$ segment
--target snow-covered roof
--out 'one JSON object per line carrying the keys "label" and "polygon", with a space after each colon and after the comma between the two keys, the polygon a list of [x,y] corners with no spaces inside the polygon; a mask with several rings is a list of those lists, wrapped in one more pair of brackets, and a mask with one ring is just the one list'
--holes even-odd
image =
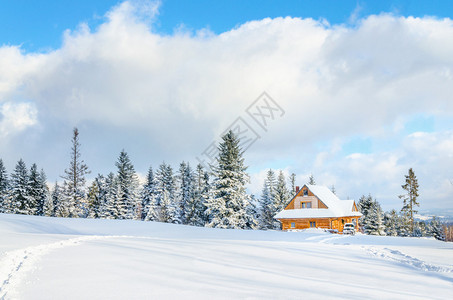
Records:
{"label": "snow-covered roof", "polygon": [[361,216],[362,214],[357,211],[353,211],[354,204],[354,200],[341,200],[328,188],[324,186],[312,185],[306,185],[309,190],[321,201],[328,207],[327,209],[319,208],[313,208],[291,209],[283,210],[277,214],[274,218],[279,219],[306,218],[329,218],[349,216]]}

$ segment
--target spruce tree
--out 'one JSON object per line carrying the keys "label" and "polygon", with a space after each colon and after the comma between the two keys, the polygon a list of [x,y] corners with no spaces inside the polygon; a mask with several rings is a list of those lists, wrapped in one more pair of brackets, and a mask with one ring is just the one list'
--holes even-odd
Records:
{"label": "spruce tree", "polygon": [[88,189],[88,218],[103,218],[103,211],[105,207],[107,196],[106,181],[104,176],[98,173],[98,176],[94,179],[92,183]]}
{"label": "spruce tree", "polygon": [[238,145],[240,141],[231,130],[222,137],[222,141],[218,147],[219,152],[216,161],[216,165],[213,166],[214,184],[213,198],[208,201],[207,206],[207,212],[210,218],[210,222],[206,226],[221,228],[250,228],[255,226],[256,222],[253,217],[246,215],[250,205],[250,198],[246,191],[245,185],[249,182],[249,177],[246,171],[247,167],[244,165],[243,152]]}
{"label": "spruce tree", "polygon": [[61,216],[60,212],[62,211],[62,190],[57,181],[56,181],[51,193],[50,200],[51,198],[48,212],[48,216],[56,217],[57,216]]}
{"label": "spruce tree", "polygon": [[41,215],[48,215],[46,212],[47,207],[50,202],[50,192],[49,188],[47,184],[47,177],[43,169],[41,169],[38,179],[39,183],[40,191],[38,201],[38,214]]}
{"label": "spruce tree", "polygon": [[156,188],[157,186],[156,192],[158,208],[158,220],[162,222],[174,223],[178,223],[180,221],[178,217],[178,211],[179,206],[177,202],[176,195],[176,187],[175,180],[172,167],[164,162],[160,166],[156,173]]}
{"label": "spruce tree", "polygon": [[330,188],[331,192],[336,195],[336,189],[334,185],[332,183],[332,186]]}
{"label": "spruce tree", "polygon": [[[277,213],[282,210],[283,210],[289,199],[290,195],[286,185],[286,181],[285,176],[282,170],[280,170],[277,179],[275,195],[274,203],[275,207],[275,213]],[[280,224],[278,221],[274,220],[274,225],[278,227],[277,230],[280,226]]]}
{"label": "spruce tree", "polygon": [[445,241],[445,238],[444,229],[439,219],[434,216],[433,217],[430,223],[430,232],[432,236],[438,240]]}
{"label": "spruce tree", "polygon": [[189,163],[182,162],[180,165],[178,177],[178,198],[177,202],[179,205],[178,212],[179,210],[179,219],[181,224],[187,224],[189,218],[196,214],[197,205],[195,201],[195,190],[194,175]]}
{"label": "spruce tree", "polygon": [[74,128],[73,132],[71,152],[71,159],[69,168],[64,171],[65,175],[62,176],[65,182],[64,186],[65,190],[64,191],[66,198],[66,202],[68,214],[68,217],[80,217],[86,215],[85,198],[85,185],[86,181],[85,176],[90,173],[87,166],[81,158],[79,138],[79,132],[77,128]]}
{"label": "spruce tree", "polygon": [[110,219],[119,219],[119,213],[117,204],[118,194],[118,186],[117,179],[112,171],[110,172],[105,179],[105,183],[104,188],[106,192],[101,211],[101,218]]}
{"label": "spruce tree", "polygon": [[156,195],[156,181],[154,177],[153,167],[150,167],[147,176],[146,181],[143,187],[142,194],[142,205],[143,209],[142,214],[142,219],[148,221],[158,221],[158,209]]}
{"label": "spruce tree", "polygon": [[289,180],[290,180],[290,197],[293,197],[296,193],[296,184],[295,186],[296,179],[296,175],[295,173],[291,173]]}
{"label": "spruce tree", "polygon": [[266,178],[264,182],[260,203],[261,210],[260,214],[259,223],[259,227],[262,229],[274,229],[274,217],[276,209],[276,185],[277,185],[274,171],[271,169],[268,170]]}
{"label": "spruce tree", "polygon": [[194,226],[203,226],[204,222],[203,217],[205,208],[204,204],[208,187],[205,185],[210,183],[205,181],[205,180],[203,167],[199,164],[196,171],[192,172],[189,164],[187,164],[186,173],[186,186],[185,190],[186,198],[184,208],[185,223]]}
{"label": "spruce tree", "polygon": [[309,180],[308,184],[311,185],[316,185],[316,184],[313,174],[310,174]]}
{"label": "spruce tree", "polygon": [[117,196],[116,203],[118,214],[118,219],[138,219],[141,217],[140,214],[139,197],[138,190],[139,185],[138,178],[135,171],[134,167],[131,162],[127,153],[123,149],[116,163],[117,169],[117,177],[118,191]]}
{"label": "spruce tree", "polygon": [[207,215],[205,214],[206,210],[206,204],[210,198],[211,194],[211,186],[210,182],[209,173],[205,171],[202,165],[198,164],[196,169],[195,176],[195,187],[194,204],[193,202],[194,209],[193,213],[188,218],[188,224],[196,226],[204,226],[208,221]]}
{"label": "spruce tree", "polygon": [[8,199],[9,187],[9,181],[7,172],[2,160],[1,158],[0,160],[0,213],[9,211],[9,203]]}
{"label": "spruce tree", "polygon": [[384,214],[384,220],[383,218],[385,228],[385,232],[387,236],[397,236],[398,234],[399,228],[399,218],[397,213],[396,210],[392,209],[391,211]]}
{"label": "spruce tree", "polygon": [[27,193],[30,198],[30,210],[29,214],[38,215],[42,215],[43,213],[44,203],[40,200],[44,200],[42,196],[42,189],[41,182],[37,168],[37,164],[33,164],[30,169],[28,178]]}
{"label": "spruce tree", "polygon": [[368,210],[367,221],[367,226],[364,227],[364,231],[366,234],[373,235],[385,235],[385,228],[383,222],[383,215],[381,207],[377,200],[372,200],[371,204],[371,208]]}
{"label": "spruce tree", "polygon": [[406,194],[400,195],[400,199],[403,199],[403,206],[401,212],[406,215],[409,220],[410,224],[410,231],[412,235],[414,231],[414,214],[418,212],[415,210],[415,206],[419,206],[419,203],[417,201],[417,197],[419,196],[418,191],[419,186],[418,181],[412,168],[410,168],[407,175],[405,175],[405,184],[401,186],[406,192]]}
{"label": "spruce tree", "polygon": [[11,207],[10,212],[18,214],[33,214],[35,206],[32,199],[29,195],[28,171],[24,162],[21,158],[16,165],[15,169],[11,176],[11,184],[10,205]]}

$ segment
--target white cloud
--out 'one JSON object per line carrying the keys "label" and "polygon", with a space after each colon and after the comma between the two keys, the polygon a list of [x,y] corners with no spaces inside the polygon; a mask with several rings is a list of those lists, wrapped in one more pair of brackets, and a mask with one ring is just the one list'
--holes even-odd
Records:
{"label": "white cloud", "polygon": [[[107,13],[105,22],[96,29],[81,23],[78,29],[65,32],[63,47],[47,54],[23,54],[18,47],[0,47],[0,101],[12,103],[18,99],[30,99],[39,113],[40,122],[46,132],[51,132],[47,140],[36,141],[45,147],[62,148],[62,130],[81,125],[82,138],[86,132],[87,159],[102,172],[109,168],[102,159],[112,160],[124,146],[131,152],[140,172],[146,172],[147,164],[165,160],[171,163],[184,159],[194,160],[218,134],[231,124],[262,91],[267,91],[286,111],[285,116],[272,123],[266,132],[260,131],[261,139],[247,151],[248,164],[262,166],[267,169],[266,163],[279,156],[295,163],[289,167],[302,175],[319,170],[319,179],[330,178],[339,191],[357,190],[361,193],[366,193],[359,183],[363,173],[372,175],[377,190],[384,190],[408,165],[402,162],[408,141],[401,141],[401,116],[417,114],[449,117],[453,116],[453,77],[453,21],[448,19],[400,17],[391,15],[372,16],[355,21],[354,27],[329,26],[326,22],[288,17],[251,21],[218,35],[203,29],[193,34],[181,30],[172,35],[160,35],[152,29],[158,14],[158,2],[124,2]],[[358,156],[342,157],[336,145],[320,149],[317,144],[336,140],[340,144],[345,137],[359,134],[375,139],[383,139],[399,146],[389,151]],[[54,154],[46,160],[53,163],[58,155],[63,159],[65,154]],[[437,146],[440,150],[451,147],[439,141]],[[440,162],[434,158],[423,156],[420,160]],[[137,3],[148,7],[144,15]],[[431,186],[441,186],[429,181]],[[348,183],[345,176],[352,176]]]}
{"label": "white cloud", "polygon": [[0,106],[0,138],[7,138],[8,136],[16,134],[37,123],[37,113],[35,108],[33,104],[27,103],[5,103]]}

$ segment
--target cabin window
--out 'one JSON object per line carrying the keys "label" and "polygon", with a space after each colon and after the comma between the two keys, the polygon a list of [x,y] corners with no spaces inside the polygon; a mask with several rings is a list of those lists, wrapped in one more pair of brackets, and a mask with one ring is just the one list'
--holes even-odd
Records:
{"label": "cabin window", "polygon": [[316,223],[317,222],[314,221],[310,222],[310,227],[314,228],[315,226],[316,228]]}
{"label": "cabin window", "polygon": [[295,222],[292,222],[291,224],[291,228],[295,228]]}
{"label": "cabin window", "polygon": [[356,219],[352,219],[352,222],[354,225],[355,228],[357,225],[357,220]]}
{"label": "cabin window", "polygon": [[308,196],[308,190],[306,189],[304,190],[303,191],[303,196]]}
{"label": "cabin window", "polygon": [[312,207],[312,203],[310,202],[301,202],[301,208],[310,208]]}

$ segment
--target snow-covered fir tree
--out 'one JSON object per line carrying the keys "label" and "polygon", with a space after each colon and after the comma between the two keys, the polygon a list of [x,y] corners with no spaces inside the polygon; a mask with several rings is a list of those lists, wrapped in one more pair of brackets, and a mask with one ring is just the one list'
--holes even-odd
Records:
{"label": "snow-covered fir tree", "polygon": [[316,185],[316,184],[313,174],[310,174],[309,180],[308,184],[311,185]]}
{"label": "snow-covered fir tree", "polygon": [[64,187],[65,201],[65,205],[67,205],[68,217],[81,217],[86,216],[87,212],[86,203],[86,193],[85,186],[86,180],[85,175],[90,173],[87,166],[81,158],[79,138],[79,132],[77,128],[74,128],[73,132],[71,152],[71,158],[69,166],[64,172],[65,173],[62,177],[65,182],[63,186]]}
{"label": "snow-covered fir tree", "polygon": [[239,146],[240,141],[231,130],[221,138],[223,140],[218,147],[219,153],[216,159],[216,163],[213,167],[214,182],[213,183],[213,197],[207,203],[207,210],[210,220],[207,226],[221,228],[250,228],[255,226],[256,222],[252,216],[247,215],[247,211],[250,204],[250,197],[246,192],[245,186],[249,181],[249,176],[246,172],[247,167],[244,164],[243,153]]}
{"label": "snow-covered fir tree", "polygon": [[9,211],[8,207],[9,207],[8,195],[9,191],[9,181],[7,171],[3,163],[2,159],[0,159],[0,213]]}
{"label": "snow-covered fir tree", "polygon": [[204,226],[208,221],[206,213],[205,215],[206,208],[206,204],[211,195],[211,186],[210,182],[209,173],[205,170],[201,164],[198,164],[196,169],[195,176],[195,192],[193,197],[194,201],[191,205],[192,211],[187,214],[187,224],[195,226]]}
{"label": "snow-covered fir tree", "polygon": [[430,222],[430,230],[431,236],[432,236],[438,240],[445,241],[445,237],[443,225],[441,223],[439,219],[434,216]]}
{"label": "snow-covered fir tree", "polygon": [[296,175],[295,173],[291,173],[290,178],[289,176],[290,188],[290,196],[293,197],[296,193],[296,184],[295,186],[296,179]]}
{"label": "snow-covered fir tree", "polygon": [[385,212],[383,222],[384,222],[385,230],[386,235],[391,236],[397,236],[399,232],[399,224],[400,220],[398,215],[395,209],[394,209],[389,212]]}
{"label": "snow-covered fir tree", "polygon": [[260,205],[261,211],[260,209],[259,227],[262,229],[274,229],[274,217],[276,209],[276,188],[277,184],[275,176],[275,172],[271,169],[269,169],[263,185],[262,193],[260,201]]}
{"label": "snow-covered fir tree", "polygon": [[204,218],[205,202],[208,197],[209,189],[209,178],[208,174],[204,170],[201,164],[197,165],[197,168],[195,172],[192,172],[189,164],[187,164],[186,171],[186,186],[185,190],[186,198],[184,206],[184,211],[185,223],[194,226],[204,226]]}
{"label": "snow-covered fir tree", "polygon": [[383,222],[383,215],[382,210],[379,203],[375,200],[373,200],[372,195],[363,196],[359,199],[358,208],[362,215],[360,219],[360,223],[362,226],[365,234],[376,235],[385,235],[385,228]]}
{"label": "snow-covered fir tree", "polygon": [[39,174],[39,179],[41,190],[40,194],[41,196],[38,202],[38,209],[41,209],[42,206],[42,215],[46,215],[46,207],[47,205],[50,201],[50,192],[49,188],[47,184],[47,177],[43,169],[42,168]]}
{"label": "snow-covered fir tree", "polygon": [[176,199],[176,185],[172,167],[164,162],[159,166],[159,168],[156,173],[156,193],[158,208],[158,221],[172,223],[179,223],[180,221],[178,218],[179,214],[177,210],[178,210],[179,206]]}
{"label": "snow-covered fir tree", "polygon": [[56,181],[51,193],[50,198],[49,204],[47,208],[47,212],[46,215],[49,216],[56,217],[54,216],[59,216],[62,209],[61,204],[63,195],[62,194],[62,189],[58,183],[57,181]]}
{"label": "snow-covered fir tree", "polygon": [[11,179],[10,202],[10,212],[12,213],[29,215],[34,213],[35,207],[36,205],[33,200],[29,195],[28,171],[24,162],[21,158],[16,165],[14,171],[11,175]]}
{"label": "snow-covered fir tree", "polygon": [[139,183],[137,175],[127,153],[123,149],[116,163],[117,169],[117,174],[116,178],[118,187],[117,194],[116,205],[119,219],[137,219],[141,218],[140,214],[139,197]]}
{"label": "snow-covered fir tree", "polygon": [[178,210],[179,214],[178,218],[182,224],[187,224],[189,216],[196,214],[197,207],[197,203],[195,201],[195,180],[194,175],[189,163],[181,162],[177,178],[178,182],[177,202],[179,205]]}
{"label": "snow-covered fir tree", "polygon": [[374,235],[385,235],[385,227],[383,223],[383,213],[380,205],[378,201],[373,199],[372,203],[372,207],[369,211],[368,214],[368,218],[369,220],[368,225],[365,229],[365,233],[367,234]]}
{"label": "snow-covered fir tree", "polygon": [[30,198],[31,202],[30,206],[34,206],[31,209],[31,213],[35,215],[44,215],[44,211],[45,205],[48,200],[49,195],[49,191],[46,182],[46,176],[43,170],[40,172],[38,172],[36,164],[33,164],[30,169],[28,180],[28,195]]}
{"label": "snow-covered fir tree", "polygon": [[114,173],[110,172],[105,178],[104,189],[106,191],[105,198],[102,205],[100,213],[102,218],[109,219],[119,219],[119,213],[117,204],[118,194],[118,186],[116,177]]}
{"label": "snow-covered fir tree", "polygon": [[336,190],[335,185],[331,184],[333,185],[330,187],[331,192],[336,195]]}
{"label": "snow-covered fir tree", "polygon": [[142,194],[142,203],[143,211],[142,216],[143,220],[150,221],[158,221],[158,210],[159,210],[157,201],[156,192],[156,181],[154,175],[153,169],[151,166],[148,171],[146,181],[143,187]]}
{"label": "snow-covered fir tree", "polygon": [[[284,174],[282,170],[280,170],[277,179],[275,194],[275,198],[274,202],[275,208],[275,213],[277,213],[282,210],[283,210],[287,203],[290,197],[290,194],[287,188],[286,183],[286,179]],[[274,220],[274,225],[276,225],[276,229],[280,229],[280,222]]]}
{"label": "snow-covered fir tree", "polygon": [[89,209],[88,218],[101,218],[104,216],[103,211],[105,207],[107,200],[107,196],[106,179],[102,174],[98,174],[98,175],[93,181],[88,190],[88,211]]}

